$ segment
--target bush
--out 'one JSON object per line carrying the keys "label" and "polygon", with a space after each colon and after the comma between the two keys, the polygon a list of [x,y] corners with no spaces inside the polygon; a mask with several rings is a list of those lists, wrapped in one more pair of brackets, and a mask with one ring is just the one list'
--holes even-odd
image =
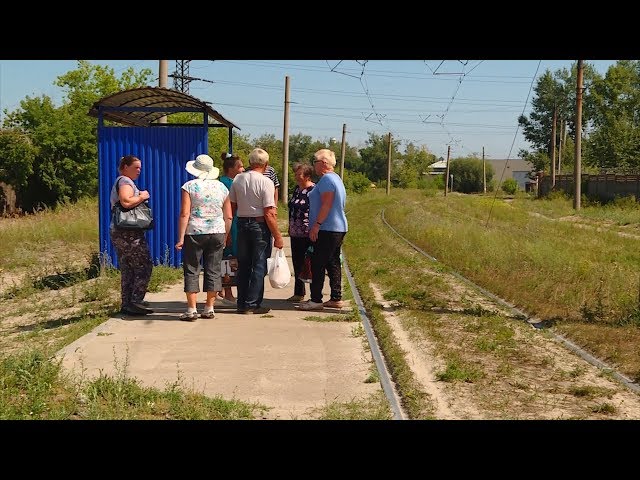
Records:
{"label": "bush", "polygon": [[510,195],[514,195],[518,189],[518,184],[516,180],[512,178],[508,178],[502,183],[502,187],[501,187],[504,192]]}
{"label": "bush", "polygon": [[431,196],[435,195],[438,190],[444,190],[444,179],[443,175],[425,175],[427,176],[420,177],[417,181],[417,188],[425,191],[425,195]]}
{"label": "bush", "polygon": [[[453,190],[463,193],[474,193],[483,192],[483,163],[481,159],[472,157],[470,158],[458,158],[451,161],[449,172],[453,177]],[[487,183],[491,182],[494,173],[491,164],[486,164],[486,177]]]}
{"label": "bush", "polygon": [[363,174],[359,172],[352,172],[345,169],[344,176],[344,184],[345,188],[348,192],[359,193],[363,193],[369,190],[372,182]]}
{"label": "bush", "polygon": [[638,203],[634,195],[620,196],[616,195],[613,201],[613,206],[617,208],[626,209],[638,209]]}

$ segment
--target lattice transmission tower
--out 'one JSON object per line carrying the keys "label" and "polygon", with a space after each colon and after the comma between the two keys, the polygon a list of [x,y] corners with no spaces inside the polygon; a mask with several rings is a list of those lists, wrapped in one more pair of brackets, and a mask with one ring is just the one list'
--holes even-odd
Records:
{"label": "lattice transmission tower", "polygon": [[189,76],[189,66],[190,60],[176,60],[176,69],[174,73],[168,76],[174,77],[174,89],[184,93],[189,94],[189,83],[194,79]]}
{"label": "lattice transmission tower", "polygon": [[168,76],[174,78],[174,89],[184,93],[189,94],[189,86],[190,82],[194,81],[200,81],[210,83],[215,83],[211,80],[201,78],[191,77],[189,74],[189,66],[190,60],[176,60],[176,71]]}

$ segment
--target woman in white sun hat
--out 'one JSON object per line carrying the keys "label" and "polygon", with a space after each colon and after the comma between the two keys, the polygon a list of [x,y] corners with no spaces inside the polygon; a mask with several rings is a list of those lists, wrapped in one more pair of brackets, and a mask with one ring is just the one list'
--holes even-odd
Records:
{"label": "woman in white sun hat", "polygon": [[[181,188],[181,208],[178,224],[178,240],[175,246],[177,250],[183,250],[184,289],[187,301],[187,311],[178,317],[182,320],[192,321],[199,317],[206,318],[214,318],[214,304],[217,292],[222,290],[221,263],[224,246],[231,227],[232,213],[227,187],[218,180],[219,170],[210,156],[201,153],[195,160],[188,161],[185,167],[186,171],[197,178],[186,182]],[[203,312],[200,316],[196,307],[196,299],[199,287],[200,262],[202,258],[204,266],[204,275],[203,290],[208,294]]]}

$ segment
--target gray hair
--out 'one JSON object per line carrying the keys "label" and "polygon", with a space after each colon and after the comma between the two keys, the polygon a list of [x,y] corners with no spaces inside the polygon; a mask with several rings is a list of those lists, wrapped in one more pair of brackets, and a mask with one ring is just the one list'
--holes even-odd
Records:
{"label": "gray hair", "polygon": [[269,155],[266,151],[261,148],[255,148],[250,153],[248,158],[250,166],[263,166],[268,164],[269,160]]}
{"label": "gray hair", "polygon": [[314,155],[315,160],[321,160],[326,162],[331,168],[335,167],[336,163],[335,153],[329,149],[319,149]]}

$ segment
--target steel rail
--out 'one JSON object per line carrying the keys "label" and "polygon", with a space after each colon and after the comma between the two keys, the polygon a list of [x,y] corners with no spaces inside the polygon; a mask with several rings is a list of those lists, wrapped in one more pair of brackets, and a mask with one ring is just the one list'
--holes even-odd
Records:
{"label": "steel rail", "polygon": [[396,390],[382,353],[370,322],[367,316],[366,311],[354,280],[348,267],[346,256],[342,252],[344,270],[350,286],[365,331],[380,379],[383,390],[393,413],[393,420],[407,420],[407,416],[402,408],[400,398]]}
{"label": "steel rail", "polygon": [[[597,358],[563,336],[550,330],[547,330],[556,340],[575,353],[583,359],[616,379],[636,394],[640,394],[640,386],[623,374],[617,371],[603,361]],[[454,276],[511,311],[516,317],[525,321],[535,329],[544,329],[544,322],[534,318],[514,306],[508,302],[476,284],[472,281],[452,270],[450,271]],[[402,235],[385,220],[384,209],[381,212],[381,218],[384,224],[400,238],[419,253],[437,263],[441,263],[434,257],[430,255]]]}

